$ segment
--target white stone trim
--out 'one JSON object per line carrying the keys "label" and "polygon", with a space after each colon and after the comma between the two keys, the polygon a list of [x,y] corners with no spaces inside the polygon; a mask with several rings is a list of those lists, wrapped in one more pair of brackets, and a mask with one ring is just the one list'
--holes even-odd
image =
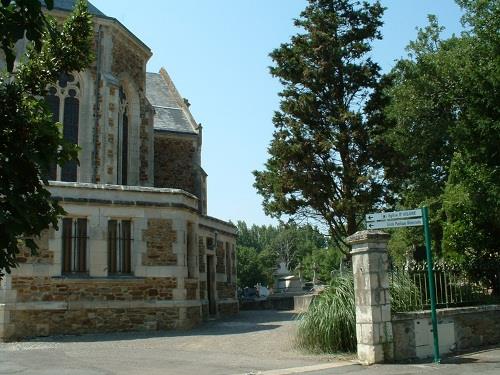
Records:
{"label": "white stone trim", "polygon": [[[178,300],[150,301],[139,300],[135,301],[75,301],[53,302],[47,302],[43,301],[37,302],[10,303],[0,304],[0,311],[8,311],[55,310],[71,310],[94,309],[123,309],[146,308],[156,308],[177,307],[182,308],[195,307],[199,307],[203,304],[197,300]],[[222,303],[232,303],[230,302],[219,302]]]}

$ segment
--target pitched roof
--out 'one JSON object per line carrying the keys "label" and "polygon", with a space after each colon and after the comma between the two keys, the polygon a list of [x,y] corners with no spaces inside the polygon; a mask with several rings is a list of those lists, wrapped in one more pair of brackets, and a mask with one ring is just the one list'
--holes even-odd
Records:
{"label": "pitched roof", "polygon": [[[67,11],[72,11],[74,8],[76,4],[76,0],[54,0],[54,9],[62,10]],[[88,3],[88,10],[90,14],[97,16],[105,16],[105,14],[103,13],[93,5],[89,2]],[[41,2],[45,5],[45,2],[42,0]]]}
{"label": "pitched roof", "polygon": [[[127,33],[141,46],[145,49],[147,54],[151,57],[151,52],[149,47],[119,21],[115,18],[107,16],[97,8],[89,2],[87,0],[88,9],[89,13],[94,16],[99,18],[108,20],[117,25],[121,28]],[[77,0],[54,0],[54,10],[69,12],[73,11],[76,4]],[[43,6],[46,6],[45,0],[39,0]]]}
{"label": "pitched roof", "polygon": [[183,99],[177,91],[166,71],[163,69],[158,73],[146,73],[146,97],[154,108],[155,112],[154,121],[154,130],[165,131],[196,135],[198,127],[194,119],[183,101]]}

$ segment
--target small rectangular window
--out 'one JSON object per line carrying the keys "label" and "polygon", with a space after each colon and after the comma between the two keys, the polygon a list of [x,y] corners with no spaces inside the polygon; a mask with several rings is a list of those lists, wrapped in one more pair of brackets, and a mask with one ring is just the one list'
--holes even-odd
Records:
{"label": "small rectangular window", "polygon": [[108,220],[108,274],[131,274],[131,245],[132,241],[131,230],[132,226],[130,220]]}
{"label": "small rectangular window", "polygon": [[62,271],[65,274],[80,273],[88,273],[87,264],[87,219],[83,218],[63,218],[63,224],[62,243],[63,241],[62,262],[63,266]]}

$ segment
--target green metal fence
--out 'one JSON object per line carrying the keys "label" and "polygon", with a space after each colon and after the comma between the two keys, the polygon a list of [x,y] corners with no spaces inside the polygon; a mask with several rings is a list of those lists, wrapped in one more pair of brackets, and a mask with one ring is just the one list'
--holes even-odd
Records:
{"label": "green metal fence", "polygon": [[[467,271],[455,265],[440,260],[436,260],[433,267],[437,306],[439,308],[471,306],[475,305],[500,303],[500,270],[491,268],[485,265],[484,269],[473,272]],[[426,262],[413,262],[402,267],[391,267],[391,276],[393,281],[397,280],[406,279],[413,286],[405,289],[407,294],[406,299],[411,306],[418,310],[425,310],[430,308],[430,292],[427,271],[427,266]]]}

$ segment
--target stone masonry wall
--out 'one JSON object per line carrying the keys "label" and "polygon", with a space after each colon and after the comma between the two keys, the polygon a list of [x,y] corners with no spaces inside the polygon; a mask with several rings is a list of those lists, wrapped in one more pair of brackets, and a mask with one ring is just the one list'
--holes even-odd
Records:
{"label": "stone masonry wall", "polygon": [[218,311],[220,316],[229,316],[238,314],[239,310],[239,307],[237,302],[233,303],[228,303],[218,304]]}
{"label": "stone masonry wall", "polygon": [[196,178],[194,168],[196,153],[195,147],[192,139],[187,139],[171,138],[165,135],[155,134],[154,151],[154,172],[155,170],[154,183],[155,187],[166,188],[176,188],[184,190],[193,194],[197,193],[196,184]]}
{"label": "stone masonry wall", "polygon": [[119,280],[107,279],[100,280],[84,279],[61,279],[46,277],[18,277],[16,276],[12,278],[12,288],[16,289],[17,293],[17,302],[63,301],[151,301],[172,300],[172,289],[176,288],[177,284],[176,279],[171,277],[163,278],[128,279]]}
{"label": "stone masonry wall", "polygon": [[201,323],[202,319],[202,312],[201,307],[188,307],[186,310],[186,318],[187,326],[184,327],[186,328],[191,328]]}
{"label": "stone masonry wall", "polygon": [[204,299],[207,298],[206,291],[207,293],[207,282],[205,281],[201,281],[199,282],[200,292],[200,299]]}
{"label": "stone masonry wall", "polygon": [[140,130],[139,149],[140,160],[139,175],[139,179],[140,183],[147,183],[150,178],[148,171],[149,169],[149,155],[152,150],[149,149],[150,140],[153,136],[152,132],[153,114],[154,112],[145,95],[145,65],[149,57],[135,45],[116,31],[113,35],[113,51],[112,49],[113,63],[111,69],[113,74],[117,77],[123,75],[127,75],[135,84],[139,88],[140,124]]}
{"label": "stone masonry wall", "polygon": [[112,49],[113,62],[111,70],[117,76],[123,73],[127,73],[139,87],[139,88],[144,89],[145,85],[145,80],[144,67],[148,57],[137,47],[125,37],[114,31],[113,36],[113,51]]}
{"label": "stone masonry wall", "polygon": [[205,244],[204,239],[205,238],[201,237],[199,239],[199,272],[204,273],[202,272],[206,272],[206,258],[205,254],[206,250],[205,249]]}
{"label": "stone masonry wall", "polygon": [[216,267],[216,272],[224,274],[226,272],[225,263],[225,256],[224,243],[221,241],[217,241],[216,254],[216,262],[217,260]]}
{"label": "stone masonry wall", "polygon": [[148,228],[143,231],[143,241],[145,241],[147,245],[147,250],[146,254],[143,254],[142,264],[145,266],[160,266],[177,265],[177,255],[173,253],[173,244],[177,238],[176,232],[172,230],[172,220],[166,219],[148,219]]}
{"label": "stone masonry wall", "polygon": [[186,299],[189,300],[196,300],[197,298],[198,282],[197,280],[189,279],[185,279],[185,282],[184,282],[186,290]]}
{"label": "stone masonry wall", "polygon": [[[62,334],[79,334],[101,332],[159,330],[175,329],[179,318],[179,307],[166,307],[164,308],[142,308],[120,309],[90,309],[68,310],[40,310],[10,311],[10,317],[15,326],[15,335],[11,339],[34,336],[42,336]],[[197,318],[196,323],[201,319]]]}
{"label": "stone masonry wall", "polygon": [[[496,345],[500,343],[500,305],[481,306],[458,308],[438,309],[438,330],[441,355],[460,350],[467,350],[484,346]],[[433,356],[433,340],[431,320],[429,310],[420,312],[400,313],[393,315],[392,322],[394,341],[394,357],[396,361],[403,361],[421,359]]]}
{"label": "stone masonry wall", "polygon": [[236,295],[236,284],[232,283],[217,282],[217,294],[219,299],[234,299]]}
{"label": "stone masonry wall", "polygon": [[232,267],[232,273],[233,277],[236,277],[237,271],[237,267],[236,252],[233,244],[232,247],[231,255]]}
{"label": "stone masonry wall", "polygon": [[41,233],[39,238],[36,238],[35,241],[38,247],[37,255],[32,255],[30,249],[25,246],[20,249],[19,253],[16,258],[19,263],[29,263],[50,264],[54,264],[54,252],[49,249],[49,236],[53,235],[54,229],[49,229],[51,230],[46,230]]}

